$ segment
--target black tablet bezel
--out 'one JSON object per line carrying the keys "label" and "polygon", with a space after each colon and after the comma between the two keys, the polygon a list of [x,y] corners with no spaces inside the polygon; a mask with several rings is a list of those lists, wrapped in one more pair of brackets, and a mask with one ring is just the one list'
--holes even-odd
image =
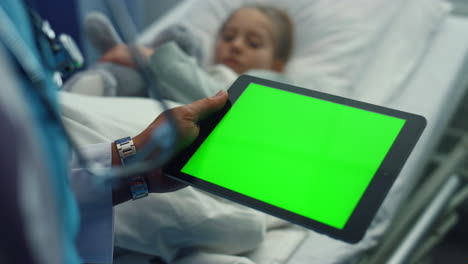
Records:
{"label": "black tablet bezel", "polygon": [[[164,170],[167,175],[201,189],[278,217],[337,239],[351,243],[355,243],[362,239],[368,227],[410,154],[426,125],[425,117],[401,111],[337,96],[251,76],[243,75],[238,78],[229,90],[229,100],[224,108],[206,120],[200,122],[200,134],[192,144],[168,163]],[[254,83],[307,96],[345,105],[399,118],[406,120],[405,124],[370,183],[343,229],[338,229],[317,221],[258,200],[181,172],[182,168],[236,101],[250,83]]]}

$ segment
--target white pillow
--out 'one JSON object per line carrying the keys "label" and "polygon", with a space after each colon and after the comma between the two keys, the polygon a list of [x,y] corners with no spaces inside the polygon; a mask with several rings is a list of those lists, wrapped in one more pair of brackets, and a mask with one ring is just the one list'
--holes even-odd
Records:
{"label": "white pillow", "polygon": [[[434,30],[440,25],[441,18],[445,16],[448,10],[444,0],[391,0],[289,0],[186,0],[185,2],[143,34],[142,39],[146,43],[168,24],[177,22],[186,26],[197,36],[201,38],[204,52],[204,65],[211,64],[215,40],[220,26],[232,11],[246,3],[260,3],[284,8],[293,20],[295,28],[295,45],[292,57],[286,69],[286,75],[298,85],[340,95],[357,98],[361,97],[373,100],[378,96],[363,97],[367,89],[378,90],[378,84],[373,76],[380,76],[381,81],[391,80],[384,90],[397,88],[414,68]],[[394,71],[389,69],[399,69]]]}
{"label": "white pillow", "polygon": [[423,57],[430,44],[435,32],[437,31],[451,9],[451,5],[445,1],[429,0],[411,0],[406,3],[397,16],[395,16],[376,44],[370,58],[365,66],[361,75],[356,80],[354,84],[356,88],[356,97],[362,100],[384,105],[389,105],[397,99],[406,87],[406,82],[414,71]]}

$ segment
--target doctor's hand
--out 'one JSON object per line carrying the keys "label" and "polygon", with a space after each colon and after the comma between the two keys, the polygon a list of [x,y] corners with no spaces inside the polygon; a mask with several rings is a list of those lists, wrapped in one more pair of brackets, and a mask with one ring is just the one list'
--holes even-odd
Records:
{"label": "doctor's hand", "polygon": [[[189,145],[195,140],[199,133],[199,127],[198,123],[213,113],[223,108],[229,95],[224,91],[220,91],[218,94],[212,97],[202,99],[190,104],[174,108],[169,110],[175,120],[177,127],[179,136],[177,144],[177,152]],[[165,192],[174,191],[186,186],[180,182],[166,176],[161,173],[161,169],[154,173],[150,173],[147,178],[151,192]],[[145,145],[151,138],[153,131],[159,127],[166,119],[168,113],[166,112],[157,117],[149,126],[149,127],[133,139],[136,147],[138,149]]]}
{"label": "doctor's hand", "polygon": [[[142,149],[144,145],[150,141],[153,131],[163,124],[167,117],[169,111],[175,119],[179,135],[177,146],[177,152],[191,144],[195,140],[199,133],[199,122],[215,112],[223,108],[227,101],[228,95],[226,91],[221,91],[214,96],[202,99],[190,104],[174,108],[167,111],[158,116],[147,128],[133,139],[133,141],[137,150]],[[175,191],[186,186],[186,185],[163,174],[161,168],[144,175],[150,192],[159,193]],[[113,164],[120,164],[119,156],[114,143],[113,146]],[[131,198],[129,196],[128,199],[114,199],[114,204],[118,204]],[[128,186],[118,187],[125,188],[124,193],[128,193]]]}
{"label": "doctor's hand", "polygon": [[228,95],[226,91],[221,90],[214,96],[202,99],[187,105],[176,107],[165,112],[160,115],[141,133],[133,139],[136,146],[142,146],[147,142],[149,142],[153,132],[156,129],[166,120],[168,112],[171,112],[177,126],[179,136],[177,144],[177,152],[189,145],[195,140],[199,133],[199,121],[203,120],[212,114],[223,108],[228,99]]}

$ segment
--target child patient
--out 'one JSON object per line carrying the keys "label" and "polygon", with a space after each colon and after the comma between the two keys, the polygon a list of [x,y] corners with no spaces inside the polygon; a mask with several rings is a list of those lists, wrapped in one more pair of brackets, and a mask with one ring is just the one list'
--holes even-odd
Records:
{"label": "child patient", "polygon": [[[124,248],[159,256],[168,263],[214,263],[219,264],[223,263],[253,264],[250,260],[235,255],[250,251],[258,247],[262,243],[266,230],[284,226],[286,223],[278,219],[220,198],[187,187],[181,192],[149,197],[143,202],[147,205],[138,208],[130,204],[124,204],[116,210],[116,245]],[[176,35],[175,40],[161,44],[159,39],[155,48],[141,47],[142,54],[148,57],[149,64],[155,75],[159,92],[167,99],[182,103],[186,103],[215,94],[221,89],[227,89],[239,74],[247,73],[271,79],[279,80],[291,53],[293,28],[290,20],[284,12],[276,8],[260,6],[246,6],[234,11],[219,29],[213,56],[213,65],[202,69],[199,65],[197,51],[184,43],[180,43],[180,34],[186,36],[182,28]],[[118,81],[128,71],[136,77],[138,72],[132,70],[134,64],[126,46],[118,43],[115,37],[113,41],[101,50],[105,53],[99,64],[86,74],[105,75]],[[100,95],[130,95],[128,88],[132,88],[134,93],[138,85],[144,82],[126,82],[130,87],[117,83],[113,94],[105,91]],[[70,91],[80,92],[80,77]],[[132,222],[130,215],[138,215],[139,222]],[[187,249],[198,249],[193,253],[187,254]],[[140,223],[154,223],[149,225],[144,225]],[[164,208],[174,208],[169,211]]]}
{"label": "child patient", "polygon": [[285,12],[275,8],[260,6],[242,7],[233,12],[221,28],[219,36],[217,40],[215,54],[215,63],[224,64],[238,74],[242,74],[253,69],[261,69],[272,70],[278,72],[282,72],[290,55],[292,47],[292,25],[291,21]]}
{"label": "child patient", "polygon": [[[293,26],[291,20],[285,12],[273,7],[254,5],[239,8],[230,15],[221,27],[217,39],[214,52],[213,65],[203,69],[199,66],[200,49],[191,47],[186,42],[196,43],[196,39],[188,37],[183,28],[179,27],[174,37],[175,41],[169,41],[161,44],[161,37],[151,44],[156,48],[141,47],[142,54],[149,58],[149,62],[157,81],[157,88],[164,98],[185,104],[214,94],[221,89],[227,89],[239,75],[246,73],[280,81],[285,79],[280,75],[283,71],[291,53],[293,40]],[[98,72],[108,85],[107,89],[93,90],[72,80],[72,85],[66,85],[65,89],[73,92],[109,96],[145,96],[144,83],[138,73],[127,68],[135,66],[125,45],[119,43],[118,37],[113,36],[114,41],[106,40],[116,45],[103,55],[99,64],[93,68],[92,73]],[[166,32],[165,40],[171,39]],[[179,42],[182,35],[186,38]],[[198,56],[191,56],[186,53],[191,53]]]}

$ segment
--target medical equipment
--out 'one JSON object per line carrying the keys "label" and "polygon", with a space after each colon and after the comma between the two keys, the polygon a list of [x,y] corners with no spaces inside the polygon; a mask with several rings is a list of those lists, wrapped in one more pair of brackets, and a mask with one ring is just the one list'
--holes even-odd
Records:
{"label": "medical equipment", "polygon": [[[178,155],[174,161],[165,166],[166,174],[201,189],[278,217],[349,243],[356,243],[363,237],[369,225],[424,129],[426,122],[422,116],[387,108],[256,77],[243,74],[229,88],[229,104],[206,122],[200,124],[201,133],[192,145]],[[278,105],[284,108],[278,111]]]}
{"label": "medical equipment", "polygon": [[57,78],[58,77],[63,78],[67,77],[78,69],[82,67],[84,60],[81,53],[73,39],[68,34],[61,34],[57,36],[50,26],[48,22],[41,19],[41,18],[35,10],[29,8],[29,13],[34,27],[36,36],[46,39],[46,41],[39,40],[38,43],[42,52],[46,52],[51,54],[45,55],[49,67],[56,70],[55,71],[58,86],[62,84],[62,80]]}
{"label": "medical equipment", "polygon": [[[132,160],[132,164],[127,164],[124,169],[104,169],[95,164],[90,163],[80,151],[75,142],[68,134],[54,105],[48,100],[48,95],[44,94],[46,82],[46,77],[41,69],[41,65],[36,65],[34,61],[28,59],[28,50],[19,35],[14,30],[14,26],[4,11],[0,8],[0,20],[4,26],[0,34],[7,46],[23,68],[33,84],[33,93],[38,96],[45,109],[56,122],[84,168],[94,175],[95,185],[109,184],[114,181],[118,181],[122,178],[127,176],[145,172],[161,167],[172,155],[174,151],[178,134],[173,116],[168,112],[166,122],[153,132],[151,140]],[[83,60],[72,40],[66,35],[61,35],[57,38],[47,21],[43,21],[35,11],[31,8],[30,13],[35,31],[35,36],[40,49],[49,67],[61,76],[67,76],[82,65]],[[146,64],[145,60],[134,45],[129,45],[130,52],[138,67],[142,72],[151,95],[156,99],[160,98],[155,83],[153,75]],[[132,41],[135,35],[129,28],[132,22],[126,13],[124,7],[120,7],[114,0],[108,3],[114,8],[116,19],[123,25],[124,39]],[[156,158],[146,161],[149,156],[156,149],[161,150]],[[164,110],[169,109],[164,101],[160,101]],[[35,6],[31,1],[27,1],[30,8]],[[119,4],[124,6],[124,1]]]}

